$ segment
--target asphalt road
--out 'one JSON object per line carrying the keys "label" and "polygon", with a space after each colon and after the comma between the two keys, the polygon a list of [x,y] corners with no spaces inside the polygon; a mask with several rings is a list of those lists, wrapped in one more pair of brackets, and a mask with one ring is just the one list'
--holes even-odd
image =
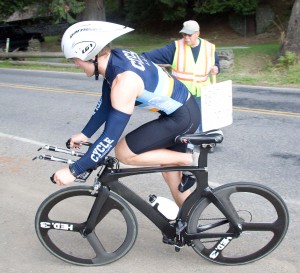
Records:
{"label": "asphalt road", "polygon": [[[213,186],[236,181],[250,181],[262,183],[277,191],[287,203],[290,215],[290,226],[286,238],[274,252],[260,261],[244,266],[227,267],[213,264],[200,257],[190,248],[184,248],[180,253],[176,253],[173,247],[161,243],[161,235],[155,226],[135,209],[139,224],[139,233],[137,241],[130,253],[115,263],[101,267],[85,268],[64,263],[47,252],[38,241],[34,229],[34,217],[39,204],[51,193],[59,189],[48,181],[49,176],[59,168],[61,164],[42,161],[31,161],[38,153],[37,148],[46,143],[63,147],[70,135],[79,131],[89,117],[98,99],[102,84],[79,74],[0,69],[0,141],[0,172],[1,176],[0,189],[0,251],[1,259],[0,268],[1,272],[87,272],[147,272],[246,272],[279,272],[300,272],[300,264],[298,250],[300,246],[298,226],[300,222],[299,206],[300,148],[299,140],[300,130],[300,90],[290,89],[251,88],[237,85],[234,89],[234,124],[223,129],[225,137],[223,142],[209,158],[209,179]],[[128,179],[128,185],[147,198],[150,192],[169,197],[169,192],[159,176],[155,175],[136,179]],[[155,114],[138,110],[131,119],[126,132],[146,121],[154,118]]]}

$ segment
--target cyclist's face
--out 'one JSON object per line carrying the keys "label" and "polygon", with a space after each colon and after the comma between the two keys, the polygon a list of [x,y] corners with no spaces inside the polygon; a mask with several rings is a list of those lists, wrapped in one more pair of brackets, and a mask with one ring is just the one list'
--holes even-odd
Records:
{"label": "cyclist's face", "polygon": [[185,33],[182,34],[184,41],[186,44],[192,47],[197,46],[198,44],[199,31],[196,32],[190,35]]}
{"label": "cyclist's face", "polygon": [[89,78],[90,77],[94,75],[95,68],[93,63],[91,62],[86,61],[82,61],[82,60],[77,58],[73,58],[74,63],[76,67],[80,67],[86,74]]}

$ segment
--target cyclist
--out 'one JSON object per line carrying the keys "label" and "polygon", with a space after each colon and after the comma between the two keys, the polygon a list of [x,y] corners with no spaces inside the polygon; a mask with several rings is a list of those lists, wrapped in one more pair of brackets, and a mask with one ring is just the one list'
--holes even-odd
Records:
{"label": "cyclist", "polygon": [[[103,132],[82,158],[69,166],[56,172],[54,176],[55,182],[60,185],[67,185],[75,180],[77,176],[90,169],[96,168],[104,159],[107,154],[115,147],[116,157],[124,164],[140,166],[167,165],[188,165],[192,163],[192,155],[187,153],[185,144],[174,144],[174,140],[177,135],[185,133],[194,133],[198,128],[200,121],[200,115],[199,108],[194,98],[189,92],[185,85],[171,76],[162,68],[131,51],[124,49],[111,49],[109,43],[115,38],[133,30],[121,25],[98,21],[85,21],[74,24],[67,29],[62,38],[62,50],[66,58],[74,61],[75,65],[79,67],[90,77],[94,75],[97,80],[100,73],[103,77],[102,96],[99,101],[92,116],[81,132],[72,136],[70,143],[72,148],[80,148],[79,141],[86,142],[105,123]],[[160,111],[160,117],[144,124],[131,132],[119,141],[122,134],[134,110],[134,106],[146,107],[154,111]],[[178,190],[182,174],[176,171],[162,174],[168,185],[175,201],[180,206],[188,195],[189,191],[182,193]]]}

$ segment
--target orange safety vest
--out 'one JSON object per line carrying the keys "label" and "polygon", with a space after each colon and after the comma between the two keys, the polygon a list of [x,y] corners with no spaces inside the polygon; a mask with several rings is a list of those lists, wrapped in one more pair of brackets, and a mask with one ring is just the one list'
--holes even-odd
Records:
{"label": "orange safety vest", "polygon": [[172,75],[178,79],[185,84],[191,93],[195,96],[200,97],[201,95],[201,88],[211,84],[209,74],[212,68],[215,64],[215,45],[203,39],[199,38],[201,44],[199,54],[196,63],[192,53],[191,47],[185,44],[183,39],[175,41],[176,50],[175,53],[172,66]]}

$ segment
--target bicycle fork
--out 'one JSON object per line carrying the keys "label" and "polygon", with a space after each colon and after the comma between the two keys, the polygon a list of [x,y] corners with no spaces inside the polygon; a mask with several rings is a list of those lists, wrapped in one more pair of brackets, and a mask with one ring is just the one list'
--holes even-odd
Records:
{"label": "bicycle fork", "polygon": [[95,201],[92,207],[91,211],[89,215],[85,226],[81,233],[84,236],[82,237],[87,237],[94,229],[99,219],[100,212],[103,207],[103,206],[108,198],[109,194],[110,191],[109,191],[108,187],[104,186],[100,186],[99,191],[98,189],[98,194],[95,199]]}

